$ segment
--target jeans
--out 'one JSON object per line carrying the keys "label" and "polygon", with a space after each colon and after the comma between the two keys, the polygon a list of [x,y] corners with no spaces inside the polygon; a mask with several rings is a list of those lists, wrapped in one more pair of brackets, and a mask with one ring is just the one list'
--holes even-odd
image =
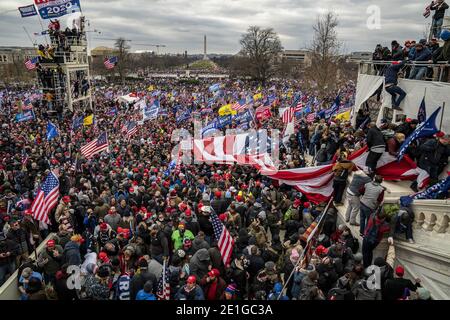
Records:
{"label": "jeans", "polygon": [[413,235],[412,224],[404,225],[402,225],[398,220],[395,227],[395,233],[398,234],[405,233],[406,239],[413,239]]}
{"label": "jeans", "polygon": [[422,80],[422,79],[425,74],[427,70],[427,67],[422,67],[414,66],[412,69],[411,73],[409,77],[409,79]]}
{"label": "jeans", "polygon": [[378,243],[370,243],[365,239],[363,239],[362,250],[363,260],[363,264],[364,268],[365,268],[369,267],[372,263],[373,257],[373,250],[377,247]]}
{"label": "jeans", "polygon": [[360,210],[360,200],[359,196],[352,195],[347,192],[348,205],[346,213],[346,218],[345,216],[346,221],[350,221],[350,223],[355,224],[356,222],[356,218]]}
{"label": "jeans", "polygon": [[360,205],[360,234],[364,234],[365,226],[366,228],[366,223],[369,218],[370,217],[373,210],[368,207],[362,203]]}
{"label": "jeans", "polygon": [[433,33],[434,38],[439,39],[441,31],[441,28],[443,24],[444,19],[442,18],[438,19],[433,19],[432,23],[432,27]]}
{"label": "jeans", "polygon": [[[392,105],[396,107],[399,107],[401,103],[406,96],[406,94],[401,88],[396,85],[393,85],[393,86],[385,88],[386,91],[391,95],[392,101]],[[397,97],[398,94],[398,99]]]}
{"label": "jeans", "polygon": [[14,262],[7,263],[3,265],[0,265],[0,287],[7,281],[6,275],[11,275],[15,270],[15,262],[13,261]]}

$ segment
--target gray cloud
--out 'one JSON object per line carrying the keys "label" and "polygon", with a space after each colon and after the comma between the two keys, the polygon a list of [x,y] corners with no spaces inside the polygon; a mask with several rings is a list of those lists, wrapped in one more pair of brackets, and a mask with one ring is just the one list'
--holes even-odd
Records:
{"label": "gray cloud", "polygon": [[[406,39],[418,39],[422,37],[425,26],[431,19],[426,20],[422,17],[423,3],[409,3],[398,0],[323,0],[319,1],[301,0],[125,0],[80,0],[83,12],[91,23],[90,28],[101,30],[101,37],[114,38],[121,36],[133,40],[130,44],[134,50],[146,49],[132,43],[159,43],[167,45],[165,52],[180,53],[186,50],[191,53],[201,53],[203,49],[203,34],[208,35],[208,52],[235,53],[239,50],[239,39],[249,25],[259,25],[263,27],[273,27],[279,34],[284,47],[288,49],[296,49],[306,46],[312,39],[312,26],[316,20],[317,15],[331,9],[337,13],[339,18],[339,37],[347,51],[372,50],[376,43],[389,44],[393,38],[402,42]],[[18,12],[1,13],[28,4],[30,0],[0,1],[0,45],[31,45],[23,29],[23,25],[31,33],[41,31],[37,17],[21,18]],[[381,14],[381,30],[369,30],[366,25],[369,15],[366,11],[370,5],[379,6]],[[94,39],[99,35],[90,34],[90,48],[100,45],[112,46],[114,41]],[[49,21],[43,21],[44,27]],[[66,17],[60,19],[65,22]],[[42,37],[36,39],[43,41]]]}

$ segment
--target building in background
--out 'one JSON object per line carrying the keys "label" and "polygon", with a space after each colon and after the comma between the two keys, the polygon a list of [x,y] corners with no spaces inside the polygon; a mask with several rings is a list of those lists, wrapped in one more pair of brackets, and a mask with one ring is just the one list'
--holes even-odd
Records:
{"label": "building in background", "polygon": [[31,47],[7,46],[0,46],[0,76],[1,74],[0,82],[6,83],[10,83],[14,82],[23,81],[27,82],[35,78],[35,72],[30,72],[26,69],[24,64],[27,59],[37,56],[37,52],[35,48]]}
{"label": "building in background", "polygon": [[296,62],[301,64],[306,67],[311,65],[311,57],[312,55],[310,50],[302,49],[298,50],[284,50],[282,53],[281,58],[290,61]]}

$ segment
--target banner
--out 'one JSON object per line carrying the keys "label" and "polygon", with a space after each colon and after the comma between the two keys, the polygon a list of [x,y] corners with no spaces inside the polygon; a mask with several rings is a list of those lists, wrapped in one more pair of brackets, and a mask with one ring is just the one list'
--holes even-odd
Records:
{"label": "banner", "polygon": [[35,3],[38,9],[40,15],[42,19],[52,19],[76,12],[81,12],[81,8],[80,5],[79,0],[35,0]]}
{"label": "banner", "polygon": [[33,16],[37,15],[37,12],[35,7],[34,4],[31,4],[31,5],[20,7],[18,9],[20,13],[22,18],[27,17]]}
{"label": "banner", "polygon": [[18,122],[22,122],[30,120],[34,120],[35,118],[35,116],[34,111],[30,110],[32,111],[28,111],[21,113],[17,114],[15,118],[15,121]]}
{"label": "banner", "polygon": [[159,107],[155,105],[153,105],[149,108],[147,108],[143,109],[143,121],[156,119],[158,115],[159,111]]}

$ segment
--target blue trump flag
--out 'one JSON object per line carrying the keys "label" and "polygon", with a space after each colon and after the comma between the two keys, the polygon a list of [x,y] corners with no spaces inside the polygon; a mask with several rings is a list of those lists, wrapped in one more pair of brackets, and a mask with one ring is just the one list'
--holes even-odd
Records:
{"label": "blue trump flag", "polygon": [[35,119],[35,115],[33,110],[29,110],[31,111],[26,111],[22,113],[18,113],[15,118],[16,122],[22,122],[26,121],[33,120]]}
{"label": "blue trump flag", "polygon": [[443,179],[437,183],[423,191],[412,195],[400,197],[400,201],[402,206],[407,206],[411,204],[414,200],[423,199],[436,199],[442,196],[447,197],[447,194],[450,189],[450,176],[447,176],[447,178]]}
{"label": "blue trump flag", "polygon": [[424,122],[418,125],[414,132],[404,141],[400,148],[397,158],[398,162],[402,159],[409,145],[415,140],[419,138],[431,136],[439,131],[436,126],[436,119],[442,107],[437,108],[431,116]]}
{"label": "blue trump flag", "polygon": [[58,131],[55,125],[53,124],[49,121],[47,125],[47,131],[46,133],[47,141],[51,141],[51,140],[59,135]]}
{"label": "blue trump flag", "polygon": [[417,118],[420,124],[426,120],[426,111],[425,100],[425,96],[424,96],[419,107]]}
{"label": "blue trump flag", "polygon": [[334,103],[333,103],[332,107],[326,110],[325,111],[325,118],[327,119],[329,118],[339,110],[340,104],[340,96],[338,95],[335,99]]}

